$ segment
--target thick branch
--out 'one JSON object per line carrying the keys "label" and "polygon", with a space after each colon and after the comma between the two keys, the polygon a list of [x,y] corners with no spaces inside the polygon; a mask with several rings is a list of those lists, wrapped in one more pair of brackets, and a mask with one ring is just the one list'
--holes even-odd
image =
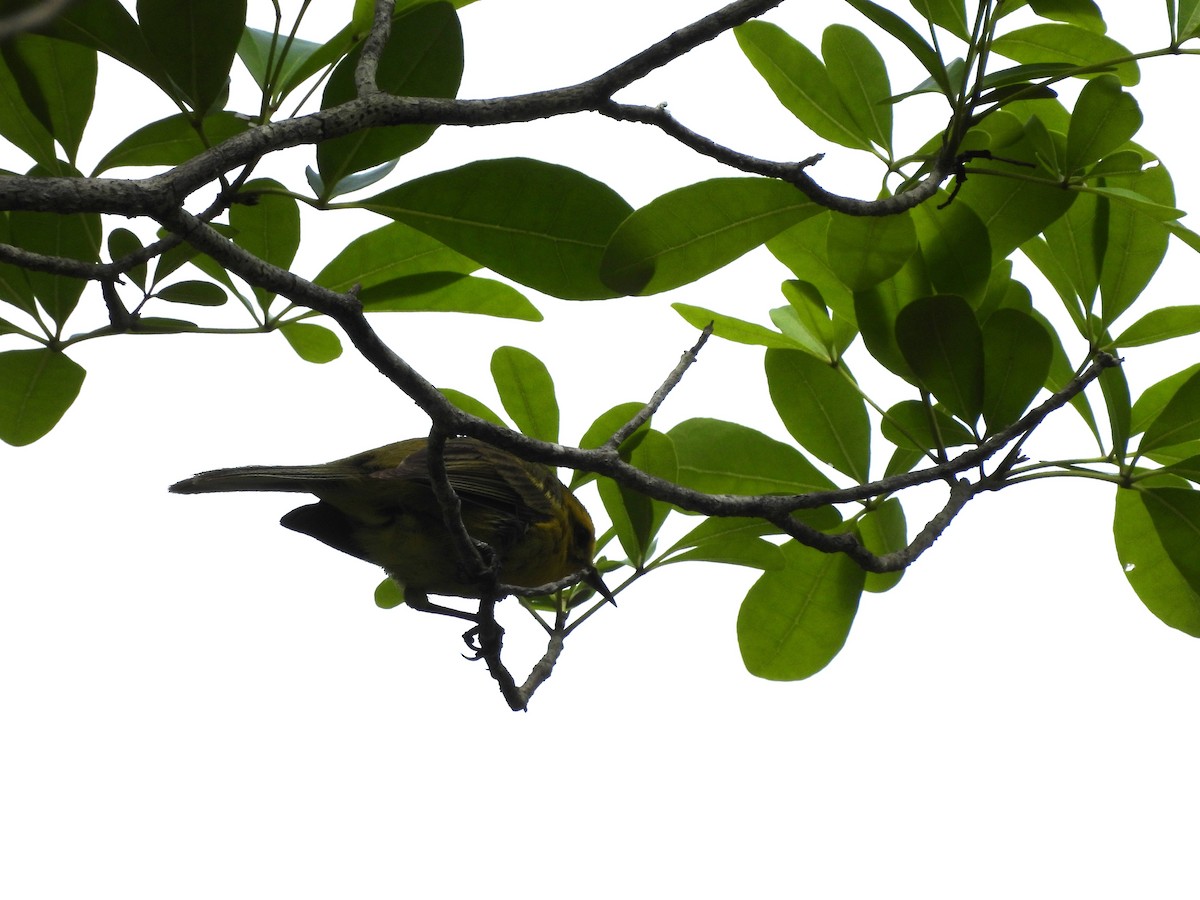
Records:
{"label": "thick branch", "polygon": [[[190,194],[221,178],[231,170],[251,164],[269,153],[302,145],[314,144],[369,128],[409,124],[446,125],[489,125],[514,123],[579,112],[624,109],[612,103],[612,94],[722,33],[777,6],[783,0],[738,0],[682,29],[596,77],[572,86],[494,99],[455,99],[393,96],[368,89],[364,95],[339,106],[276,123],[250,128],[167,172],[144,179],[7,177],[0,180],[0,211],[17,209],[63,213],[98,212],[130,217],[163,215],[166,210],[181,207]],[[897,197],[871,201],[853,201],[826,193],[792,163],[770,163],[723,148],[720,156],[711,151],[717,146],[660,116],[658,121],[644,117],[686,143],[735,167],[751,166],[744,170],[766,174],[774,167],[818,202],[837,201],[839,209],[865,215],[884,215],[899,210]],[[913,205],[926,198],[927,185],[944,170],[939,166],[915,192]],[[373,78],[369,61],[356,74],[361,91]],[[373,29],[366,55],[382,33],[379,27]],[[629,107],[627,118],[635,118],[634,107]]]}
{"label": "thick branch", "polygon": [[774,521],[797,510],[866,500],[923,484],[947,480],[986,461],[1019,436],[1024,435],[1081,391],[1105,369],[1120,363],[1103,352],[1076,378],[1012,425],[945,463],[852,487],[787,496],[708,494],[647,474],[623,461],[614,449],[586,450],[540,441],[470,415],[458,409],[383,342],[370,325],[356,299],[315,285],[253,256],[183,210],[174,210],[163,215],[158,221],[250,283],[282,295],[297,304],[327,315],[337,321],[359,352],[417,404],[444,433],[474,436],[529,460],[601,474],[646,495],[705,515],[758,517]]}
{"label": "thick branch", "polygon": [[355,73],[356,95],[360,97],[366,97],[378,93],[377,74],[380,59],[391,32],[391,24],[395,6],[395,0],[376,0],[372,28],[362,47]]}

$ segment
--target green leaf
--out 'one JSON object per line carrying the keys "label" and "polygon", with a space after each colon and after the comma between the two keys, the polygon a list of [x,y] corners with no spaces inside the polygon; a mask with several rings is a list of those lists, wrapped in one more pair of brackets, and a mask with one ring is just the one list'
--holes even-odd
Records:
{"label": "green leaf", "polygon": [[[1106,327],[1114,322],[1140,295],[1160,266],[1167,250],[1170,234],[1160,221],[1129,205],[1110,203],[1108,222],[1108,238],[1101,267],[1100,286],[1102,301],[1102,322]],[[1157,203],[1174,204],[1174,191],[1170,176],[1164,166],[1160,165],[1132,177],[1110,179],[1109,188],[1118,187],[1134,191]]]}
{"label": "green leaf", "polygon": [[171,302],[213,307],[222,305],[228,300],[228,296],[220,286],[207,281],[181,281],[162,288],[156,291],[156,296],[163,300]]}
{"label": "green leaf", "polygon": [[744,663],[752,675],[772,680],[798,680],[809,677],[824,668],[843,647],[850,631],[865,582],[865,573],[844,554],[826,554],[792,541],[782,548],[784,565],[781,569],[765,572],[748,592],[739,612],[737,624],[738,640]]}
{"label": "green leaf", "polygon": [[736,27],[734,34],[743,53],[767,83],[783,105],[817,136],[849,148],[869,150],[870,143],[844,105],[825,65],[815,54],[776,25],[758,20],[753,20]]}
{"label": "green leaf", "polygon": [[[280,99],[280,88],[302,72],[303,67],[326,45],[250,27],[246,27],[239,41],[237,53],[260,89],[266,89],[270,78],[274,84],[273,99]],[[342,51],[331,58],[340,58],[349,46],[347,41]],[[286,56],[281,62],[280,55],[286,51]]]}
{"label": "green leaf", "polygon": [[[11,304],[36,319],[41,315],[29,283],[27,270],[11,263],[0,262],[0,302]],[[0,212],[0,243],[15,245],[19,244],[12,236],[9,212]],[[49,333],[42,324],[41,330]],[[7,174],[0,171],[0,175]]]}
{"label": "green leaf", "polygon": [[326,363],[338,358],[342,352],[341,341],[334,332],[320,325],[297,322],[284,322],[279,327],[279,331],[299,357],[305,361],[318,364]]}
{"label": "green leaf", "polygon": [[47,349],[7,351],[0,353],[0,439],[11,445],[23,446],[38,440],[53,428],[77,397],[85,376],[85,370],[61,352]]}
{"label": "green leaf", "polygon": [[881,424],[882,435],[900,450],[927,451],[971,444],[975,442],[974,436],[962,425],[938,407],[931,408],[917,400],[905,400],[894,405],[886,411]]}
{"label": "green leaf", "polygon": [[1200,35],[1200,3],[1195,0],[1179,0],[1178,33],[1178,40],[1182,42]]}
{"label": "green leaf", "polygon": [[859,31],[848,26],[835,24],[825,30],[822,40],[822,54],[835,91],[856,125],[857,132],[890,154],[892,137],[892,105],[887,102],[891,89],[884,60],[869,39]]}
{"label": "green leaf", "polygon": [[[390,175],[399,164],[399,159],[391,159],[375,167],[346,176],[338,181],[333,192],[337,194],[346,194],[355,192],[375,184]],[[319,196],[328,196],[326,188],[322,179],[314,171],[311,167],[306,167],[306,175],[315,193]]]}
{"label": "green leaf", "polygon": [[20,83],[22,68],[30,77],[30,84],[23,90],[28,104],[30,92],[36,92],[44,109],[42,123],[63,148],[69,161],[74,164],[81,139],[92,109],[97,77],[97,56],[95,51],[69,42],[53,40],[35,34],[22,34],[4,45],[4,57]]}
{"label": "green leaf", "polygon": [[949,97],[955,96],[956,90],[937,51],[908,23],[895,13],[870,0],[847,0],[847,3],[902,43],[922,65],[933,79],[943,94]]}
{"label": "green leaf", "polygon": [[[300,234],[300,218],[297,200],[286,195],[286,189],[278,182],[271,179],[256,179],[245,184],[239,193],[239,199],[254,202],[235,202],[229,210],[229,223],[235,229],[234,243],[268,263],[284,269],[290,268],[299,246]],[[267,303],[274,294],[256,286],[254,291],[260,302]]]}
{"label": "green leaf", "polygon": [[770,347],[796,349],[796,342],[783,334],[760,325],[715,312],[704,308],[681,303],[675,303],[671,306],[690,324],[701,329],[713,324],[713,334],[718,337],[738,343]]}
{"label": "green leaf", "polygon": [[1159,487],[1142,490],[1141,495],[1157,536],[1170,562],[1194,593],[1200,590],[1200,553],[1196,552],[1200,542],[1200,493],[1186,488]]}
{"label": "green leaf", "polygon": [[892,276],[902,268],[917,248],[916,230],[910,213],[881,217],[851,216],[843,213],[833,212],[827,235],[828,264],[850,291],[862,291]]}
{"label": "green leaf", "polygon": [[997,432],[1018,420],[1043,386],[1049,373],[1053,352],[1052,339],[1040,321],[1025,313],[1014,309],[999,309],[989,318],[983,328],[984,377],[983,414],[989,434]]}
{"label": "green leaf", "polygon": [[[614,406],[596,418],[579,440],[578,446],[583,449],[595,449],[600,447],[643,410],[644,404],[639,402],[628,402]],[[649,419],[634,430],[633,434],[623,440],[618,449],[628,453],[642,440],[649,429]],[[574,471],[571,477],[570,488],[574,490],[587,483],[597,479],[596,474],[579,471]]]}
{"label": "green leaf", "polygon": [[[1034,168],[1019,168],[1008,162],[992,162],[987,166],[1003,173],[1018,172],[1020,179],[973,174],[964,185],[956,201],[969,205],[989,232],[993,262],[1007,258],[1015,249],[1040,232],[1065,213],[1075,198],[1074,192],[1063,190],[1059,179],[1039,161],[1028,136],[1028,125],[1015,142],[994,141],[989,149],[1008,160],[1026,161],[1036,164]],[[988,126],[996,116],[990,116],[983,125]]]}
{"label": "green leaf", "polygon": [[1069,174],[1065,164],[1066,150],[1066,135],[1057,131],[1051,131],[1036,114],[1025,123],[1025,135],[1036,153],[1038,161],[1057,177],[1062,178]]}
{"label": "green leaf", "polygon": [[[171,274],[189,262],[193,261],[200,254],[195,248],[185,242],[181,242],[167,250],[159,256],[155,264],[154,274],[151,280],[151,287],[157,286]],[[228,280],[228,274],[223,268],[219,270],[226,276],[222,283]],[[213,223],[214,228],[227,228],[229,227]],[[164,237],[166,233],[160,230],[159,237]]]}
{"label": "green leaf", "polygon": [[[643,568],[653,551],[655,539],[671,508],[669,504],[655,500],[602,476],[598,481],[599,494],[629,562],[636,568]],[[677,464],[671,440],[660,432],[649,429],[637,446],[622,451],[622,457],[635,467],[650,474],[673,481],[677,478]]]}
{"label": "green leaf", "polygon": [[745,426],[710,418],[693,418],[681,422],[667,433],[675,447],[681,485],[705,492],[749,495],[760,494],[797,494],[832,489],[834,484],[796,449]]}
{"label": "green leaf", "polygon": [[[140,239],[132,232],[124,228],[115,228],[108,235],[107,243],[110,259],[114,262],[139,251],[144,249]],[[125,272],[125,276],[130,278],[138,287],[145,289],[147,266],[144,262]]]}
{"label": "green leaf", "polygon": [[[1084,252],[1074,256],[1074,248],[1087,246],[1087,232],[1057,235],[1055,230],[1061,227],[1058,222],[1046,229],[1046,240],[1034,236],[1021,244],[1021,250],[1038,269],[1055,290],[1079,332],[1083,334],[1088,333],[1085,308],[1080,302],[1073,281],[1089,274],[1082,269],[1069,273],[1063,259],[1070,256],[1072,265],[1082,262],[1086,264],[1093,256]],[[1052,236],[1056,242],[1066,239],[1068,250],[1053,249],[1049,244]]]}
{"label": "green leaf", "polygon": [[772,321],[780,331],[795,342],[799,348],[826,362],[835,362],[857,335],[857,328],[835,317],[831,319],[828,308],[816,286],[804,281],[788,280],[780,286],[789,306],[772,309],[770,313]]}
{"label": "green leaf", "polygon": [[925,18],[929,21],[944,28],[963,41],[970,41],[970,30],[966,17],[965,5],[962,0],[910,0],[910,4]]}
{"label": "green leaf", "polygon": [[[100,215],[91,213],[61,214],[15,210],[9,214],[12,242],[18,246],[39,253],[87,262],[98,262],[101,236]],[[75,308],[86,284],[82,279],[30,270],[27,274],[28,281],[41,304],[57,325],[62,326]],[[39,168],[30,173],[36,175],[46,175],[46,171]]]}
{"label": "green leaf", "polygon": [[926,454],[919,450],[911,448],[897,448],[890,458],[884,472],[884,477],[889,477],[911,471],[922,459],[926,458]]}
{"label": "green leaf", "polygon": [[718,269],[800,221],[824,211],[792,186],[771,178],[719,178],[683,187],[661,196],[631,214],[614,232],[601,261],[600,276],[607,285],[620,293],[646,295],[669,290],[694,281]]}
{"label": "green leaf", "polygon": [[[458,15],[449,3],[429,3],[402,14],[393,21],[392,39],[387,43],[379,62],[377,81],[381,89],[396,96],[453,97],[458,92],[463,70],[463,47]],[[408,125],[369,128],[317,144],[318,169],[326,189],[323,193],[325,198],[341,193],[339,183],[348,176],[398,158],[424,144],[433,135],[436,125]],[[339,63],[329,80],[322,98],[322,109],[329,109],[355,98],[358,92],[354,81],[359,54],[356,50]]]}
{"label": "green leaf", "polygon": [[[613,407],[600,415],[588,428],[580,440],[578,446],[583,449],[595,449],[601,447],[621,428],[633,419],[643,408],[644,404],[640,402],[627,402]],[[622,447],[632,448],[644,433],[648,423],[642,425],[628,438],[622,443]]]}
{"label": "green leaf", "polygon": [[1180,444],[1200,439],[1200,372],[1196,372],[1182,382],[1158,415],[1150,421],[1139,446],[1140,453]]}
{"label": "green leaf", "polygon": [[609,187],[575,170],[532,159],[478,160],[458,168],[425,176],[387,191],[359,205],[383,215],[406,222],[503,275],[535,289],[565,299],[599,299],[617,296],[599,277],[600,262],[612,234],[633,209]]}
{"label": "green leaf", "polygon": [[556,443],[559,435],[559,409],[552,377],[543,362],[531,353],[517,347],[505,346],[495,349],[491,361],[491,372],[503,406],[520,431],[539,440]]}
{"label": "green leaf", "polygon": [[[1116,552],[1126,577],[1134,591],[1151,612],[1166,624],[1195,637],[1200,637],[1200,593],[1188,581],[1169,555],[1148,507],[1161,505],[1157,498],[1147,497],[1150,491],[1123,489],[1117,491],[1113,527]],[[1176,527],[1187,528],[1183,523],[1175,526],[1162,511],[1158,517],[1169,530]]]}
{"label": "green leaf", "polygon": [[45,166],[52,166],[55,161],[54,141],[49,131],[29,107],[16,77],[8,65],[0,58],[0,135],[39,164]]}
{"label": "green leaf", "polygon": [[1167,223],[1186,215],[1185,211],[1177,207],[1155,202],[1148,197],[1135,191],[1118,187],[1100,186],[1084,186],[1080,190],[1094,193],[1130,206],[1135,210],[1160,223],[1165,231]]}
{"label": "green leaf", "polygon": [[713,517],[703,521],[674,544],[655,561],[659,565],[693,561],[704,561],[746,566],[766,570],[782,568],[784,561],[779,546],[761,539],[761,535],[777,533],[777,529],[762,519]]}
{"label": "green leaf", "polygon": [[456,407],[465,412],[505,428],[510,427],[509,423],[485,404],[473,397],[457,390],[446,388],[439,388],[440,392]]}
{"label": "green leaf", "polygon": [[367,312],[416,311],[469,313],[529,321],[541,321],[543,316],[524,295],[506,283],[484,278],[467,276],[457,273],[434,272],[402,276],[362,290],[358,298]]}
{"label": "green leaf", "polygon": [[366,289],[407,276],[437,272],[446,273],[470,274],[479,268],[479,264],[422,232],[400,222],[393,222],[356,238],[320,271],[313,282],[338,292],[347,292],[356,284]]}
{"label": "green leaf", "polygon": [[1078,25],[1102,35],[1107,29],[1100,10],[1092,0],[1030,0],[1030,6],[1039,16]]}
{"label": "green leaf", "polygon": [[1077,172],[1125,144],[1141,127],[1142,115],[1136,100],[1122,89],[1115,76],[1104,75],[1088,81],[1081,91],[1072,115],[1067,136],[1067,158],[1065,168],[1068,174]]}
{"label": "green leaf", "polygon": [[1200,306],[1170,306],[1151,311],[1138,320],[1114,339],[1108,349],[1119,347],[1124,348],[1146,345],[1200,332]]}
{"label": "green leaf", "polygon": [[1102,392],[1105,402],[1113,445],[1114,458],[1120,459],[1125,456],[1131,431],[1131,401],[1128,383],[1122,367],[1111,367],[1103,371],[1097,380]]}
{"label": "green leaf", "polygon": [[141,30],[152,52],[173,83],[179,96],[197,113],[201,115],[211,112],[216,100],[226,91],[229,74],[246,20],[247,0],[138,0],[137,9]]}
{"label": "green leaf", "polygon": [[1185,382],[1200,371],[1200,363],[1188,367],[1161,380],[1145,390],[1133,406],[1132,411],[1131,434],[1144,433],[1152,421],[1159,415]]}
{"label": "green leaf", "polygon": [[856,322],[854,296],[845,286],[830,266],[828,258],[828,232],[831,213],[823,213],[796,225],[767,242],[767,248],[778,260],[790,269],[797,279],[810,283],[816,288],[825,304],[832,310],[836,318],[852,324]]}
{"label": "green leaf", "polygon": [[819,459],[860,483],[867,482],[870,457],[870,425],[864,400],[847,375],[836,368],[804,352],[776,349],[765,352],[765,367],[771,399],[784,425],[800,445]]}
{"label": "green leaf", "polygon": [[933,203],[923,203],[912,212],[920,249],[928,275],[935,289],[944,293],[957,294],[977,303],[987,285],[993,266],[991,244],[987,229],[968,205],[956,203],[939,210]]}
{"label": "green leaf", "polygon": [[1195,483],[1200,483],[1200,455],[1193,455],[1182,460],[1164,467],[1161,471],[1162,474],[1169,474],[1179,476]]}
{"label": "green leaf", "polygon": [[[1021,63],[1053,63],[1070,62],[1082,68],[1103,66],[1111,60],[1122,59],[1132,56],[1130,51],[1109,37],[1073,24],[1038,24],[1018,29],[997,37],[992,43],[992,51]],[[1115,73],[1122,85],[1129,86],[1137,84],[1140,78],[1137,63],[1130,60],[1116,64]],[[1080,77],[1090,77],[1086,72]]]}
{"label": "green leaf", "polygon": [[944,84],[954,85],[961,84],[965,73],[965,61],[961,58],[955,58],[945,66],[944,74],[940,78],[928,77],[913,88],[887,98],[888,105],[895,105],[901,101],[921,94],[936,93],[946,95]]}
{"label": "green leaf", "polygon": [[217,112],[204,118],[197,126],[188,115],[178,114],[144,126],[122,140],[105,155],[97,165],[93,174],[97,175],[110,169],[126,166],[174,166],[184,163],[213,146],[248,129],[249,123],[245,118],[228,112]]}
{"label": "green leaf", "polygon": [[190,333],[198,330],[198,326],[190,321],[172,318],[140,316],[133,318],[131,325],[132,330],[137,333],[169,334]]}
{"label": "green leaf", "polygon": [[[891,497],[875,508],[866,512],[858,519],[857,528],[860,538],[868,551],[880,556],[904,549],[907,545],[907,525],[902,505],[897,498]],[[901,580],[904,570],[894,572],[878,573],[870,572],[866,574],[864,589],[869,592],[881,593],[891,589]]]}
{"label": "green leaf", "polygon": [[[1099,285],[1100,271],[1108,237],[1109,208],[1106,201],[1091,193],[1080,193],[1064,215],[1047,226],[1044,231],[1046,253],[1035,237],[1022,245],[1022,249],[1034,262],[1057,290],[1081,333],[1087,333],[1081,311],[1091,311]],[[1073,301],[1075,296],[1082,300],[1082,307]]]}
{"label": "green leaf", "polygon": [[1114,175],[1127,176],[1137,175],[1143,170],[1147,162],[1153,161],[1143,157],[1142,153],[1134,149],[1126,149],[1117,151],[1106,156],[1087,170],[1087,177],[1089,181],[1094,180],[1102,176],[1110,176]]}
{"label": "green leaf", "polygon": [[[289,50],[282,77],[276,83],[273,96],[277,103],[320,71],[332,67],[366,37],[372,23],[373,7],[356,2],[352,20],[330,39],[308,53],[308,47],[302,47],[296,56]],[[243,44],[239,44],[239,54],[242,50]],[[270,47],[268,43],[265,49],[269,52]]]}
{"label": "green leaf", "polygon": [[174,87],[170,78],[148,46],[141,29],[119,0],[79,0],[68,5],[65,10],[40,29],[40,33],[102,52],[148,77],[169,95],[174,96]]}
{"label": "green leaf", "polygon": [[980,303],[974,307],[977,319],[983,324],[995,312],[1000,309],[1013,309],[1027,313],[1033,314],[1032,295],[1026,285],[1010,276],[1013,268],[1012,260],[1004,260],[995,268],[986,290]]}
{"label": "green leaf", "polygon": [[[1050,392],[1057,392],[1067,386],[1075,377],[1075,369],[1064,348],[1058,333],[1042,313],[1034,309],[1029,313],[1042,324],[1051,338],[1052,346],[1052,355],[1050,369],[1045,385]],[[1092,432],[1099,444],[1100,432],[1086,394],[1078,393],[1070,402]]]}
{"label": "green leaf", "polygon": [[854,294],[856,318],[863,341],[871,356],[890,371],[912,384],[917,384],[918,380],[898,346],[895,334],[895,322],[900,311],[918,295],[899,290],[894,278],[868,290]]}
{"label": "green leaf", "polygon": [[984,371],[983,336],[973,312],[964,299],[953,295],[937,295],[917,300],[903,308],[896,317],[896,341],[906,361],[928,391],[936,397],[954,414],[969,424],[977,420],[983,405]]}

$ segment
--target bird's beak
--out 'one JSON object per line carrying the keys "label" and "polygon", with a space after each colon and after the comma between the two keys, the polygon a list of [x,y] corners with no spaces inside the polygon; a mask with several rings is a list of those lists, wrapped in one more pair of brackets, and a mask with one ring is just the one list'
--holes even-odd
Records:
{"label": "bird's beak", "polygon": [[583,582],[592,588],[609,602],[616,606],[615,598],[603,581],[598,571],[594,566],[590,566],[585,570]]}

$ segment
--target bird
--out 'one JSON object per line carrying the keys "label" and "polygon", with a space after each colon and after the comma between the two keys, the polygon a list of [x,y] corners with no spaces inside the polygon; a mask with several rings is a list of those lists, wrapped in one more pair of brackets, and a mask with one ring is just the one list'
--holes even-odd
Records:
{"label": "bird", "polygon": [[282,526],[312,537],[333,548],[382,567],[400,586],[409,605],[454,614],[453,610],[428,604],[428,594],[481,598],[494,591],[496,583],[533,589],[577,575],[608,601],[616,603],[594,565],[595,537],[593,522],[583,505],[546,465],[533,463],[473,437],[452,437],[442,445],[447,480],[461,502],[461,520],[471,538],[486,545],[483,558],[491,564],[494,577],[469,572],[453,540],[431,482],[428,438],[411,438],[323,464],[302,466],[248,466],[205,471],[170,486],[169,491],[182,494],[240,491],[298,492],[315,495],[317,502],[296,508],[280,519]]}

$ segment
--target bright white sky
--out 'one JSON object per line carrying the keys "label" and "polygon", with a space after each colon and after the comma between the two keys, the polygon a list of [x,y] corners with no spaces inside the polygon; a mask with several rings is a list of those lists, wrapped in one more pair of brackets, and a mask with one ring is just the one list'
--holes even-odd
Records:
{"label": "bright white sky", "polygon": [[[372,605],[378,571],[276,526],[295,498],[267,495],[171,496],[165,486],[200,469],[248,463],[321,461],[426,431],[416,409],[352,354],[324,368],[299,362],[278,336],[109,339],[80,346],[74,355],[90,372],[80,400],[48,438],[28,448],[0,447],[4,571],[0,618],[0,847],[0,895],[27,898],[466,897],[808,896],[826,898],[1195,897],[1200,777],[1195,763],[1200,644],[1152,618],[1125,583],[1111,545],[1112,490],[1101,484],[1045,481],[977,500],[891,594],[866,596],[846,650],[809,682],[775,685],[745,674],[733,634],[739,601],[757,573],[702,565],[648,577],[578,633],[527,714],[510,714],[482,666],[462,660],[458,623]],[[589,304],[539,300],[549,325],[412,315],[376,321],[394,348],[434,381],[494,401],[487,372],[489,348],[508,342],[539,353],[557,377],[567,440],[615,402],[646,398],[696,335],[668,307],[677,299],[765,322],[785,272],[762,250],[677,295]],[[463,10],[469,61],[463,96],[491,96],[570,83],[596,73],[718,5],[715,0],[589,4],[485,0]],[[437,134],[393,179],[451,167],[476,156],[531,155],[572,165],[612,184],[636,206],[677,185],[725,173],[648,129],[578,117],[566,121]],[[816,174],[834,188],[867,196],[877,189],[845,151],[811,138],[778,106],[727,36],[627,92],[628,100],[668,104],[685,123],[751,153],[784,159],[831,151]],[[714,341],[662,413],[662,426],[698,414],[731,418],[786,437],[765,399],[760,352]],[[1190,96],[1193,61],[1152,61],[1135,91],[1148,120],[1138,139],[1167,160],[1184,209],[1198,206]],[[136,124],[169,113],[122,91],[93,121],[89,163]],[[353,235],[381,220],[332,214],[308,236],[296,268],[311,276]],[[1165,42],[1162,4],[1111,3],[1111,34],[1140,50]],[[1134,393],[1196,357],[1194,340],[1127,354]],[[1150,293],[1156,305],[1193,300],[1197,257],[1176,247]],[[814,47],[833,4],[788,3],[769,17]],[[1092,452],[1086,434],[1068,414],[1028,450],[1049,457]],[[509,659],[515,670],[531,624],[509,609]],[[301,190],[308,152],[283,157],[279,177]],[[884,42],[898,91],[921,77]],[[914,141],[940,126],[928,117],[904,131]],[[909,509],[910,527],[939,494]]]}

